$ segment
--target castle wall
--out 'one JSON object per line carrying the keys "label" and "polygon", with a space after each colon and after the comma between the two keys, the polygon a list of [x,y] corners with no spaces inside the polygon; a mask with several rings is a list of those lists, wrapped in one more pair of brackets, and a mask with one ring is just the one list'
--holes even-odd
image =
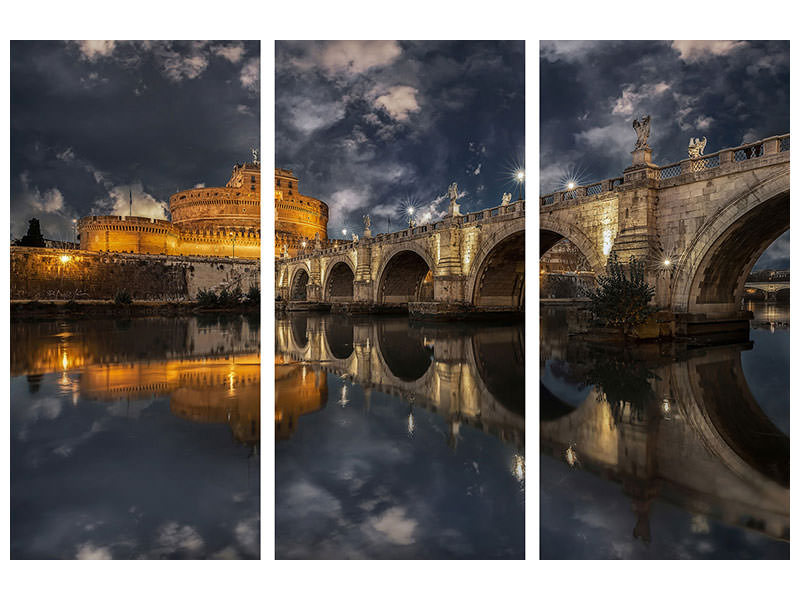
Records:
{"label": "castle wall", "polygon": [[63,299],[113,299],[117,292],[124,289],[131,293],[134,300],[150,300],[173,301],[195,299],[199,290],[208,289],[217,291],[239,287],[246,293],[251,285],[260,285],[260,265],[258,260],[205,257],[191,257],[34,248],[11,247],[10,272],[11,298],[44,300]]}
{"label": "castle wall", "polygon": [[80,240],[80,249],[95,252],[114,252],[118,253],[228,257],[260,259],[260,231],[229,231],[211,228],[183,231],[168,221],[135,217],[109,216],[93,216],[84,218],[79,221]]}
{"label": "castle wall", "polygon": [[260,198],[253,193],[232,188],[218,187],[188,190],[172,196],[170,200],[170,209],[173,224],[182,230],[212,228],[229,228],[260,229]]}

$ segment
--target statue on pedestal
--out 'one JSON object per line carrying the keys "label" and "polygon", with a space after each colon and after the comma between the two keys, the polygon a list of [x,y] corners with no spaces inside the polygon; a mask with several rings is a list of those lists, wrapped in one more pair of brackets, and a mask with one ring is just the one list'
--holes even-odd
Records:
{"label": "statue on pedestal", "polygon": [[705,135],[701,141],[700,138],[690,138],[688,149],[688,154],[690,158],[699,158],[703,153],[707,143]]}
{"label": "statue on pedestal", "polygon": [[641,121],[634,119],[633,123],[633,127],[637,134],[637,141],[634,150],[643,149],[650,149],[647,143],[650,133],[650,115],[641,117]]}
{"label": "statue on pedestal", "polygon": [[451,217],[460,215],[460,208],[457,202],[459,195],[458,190],[457,183],[453,182],[448,189],[448,193],[450,200],[449,209],[448,213]]}
{"label": "statue on pedestal", "polygon": [[370,231],[371,223],[370,215],[366,214],[364,216],[363,214],[364,233],[364,237],[366,238],[371,237],[371,229]]}
{"label": "statue on pedestal", "polygon": [[506,206],[510,204],[511,200],[511,193],[507,192],[505,192],[504,194],[503,192],[501,206]]}

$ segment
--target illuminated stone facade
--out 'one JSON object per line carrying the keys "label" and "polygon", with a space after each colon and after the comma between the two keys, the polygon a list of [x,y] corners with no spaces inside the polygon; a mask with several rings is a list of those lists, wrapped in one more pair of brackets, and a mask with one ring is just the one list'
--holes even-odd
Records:
{"label": "illuminated stone facade", "polygon": [[260,259],[260,165],[256,163],[236,164],[226,186],[190,189],[178,192],[170,197],[171,221],[131,216],[91,216],[80,219],[78,225],[81,249],[91,251],[144,254],[228,257]]}
{"label": "illuminated stone facade", "polygon": [[319,240],[327,240],[328,208],[327,204],[315,198],[299,193],[299,181],[291,170],[275,168],[275,257],[281,256],[285,246],[290,257],[296,256],[303,248],[303,243],[310,244],[318,233]]}
{"label": "illuminated stone facade", "polygon": [[749,320],[741,311],[746,278],[758,258],[789,226],[790,155],[788,135],[781,135],[663,166],[653,164],[647,151],[634,150],[632,164],[618,177],[541,196],[539,209],[540,255],[544,254],[565,237],[580,250],[595,273],[602,274],[612,253],[625,265],[633,257],[645,266],[645,279],[655,288],[654,305],[678,315],[691,315],[691,320],[706,319],[721,322]]}

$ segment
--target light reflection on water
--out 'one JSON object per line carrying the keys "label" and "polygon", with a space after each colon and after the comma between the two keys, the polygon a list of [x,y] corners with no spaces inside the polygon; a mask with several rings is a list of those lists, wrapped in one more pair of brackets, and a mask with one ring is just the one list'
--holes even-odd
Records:
{"label": "light reflection on water", "polygon": [[541,445],[541,557],[546,558],[788,558],[789,516],[788,457],[789,437],[788,355],[789,307],[755,304],[749,342],[694,349],[680,346],[624,353],[588,345],[577,335],[570,336],[568,323],[577,316],[574,311],[543,308],[541,315],[540,421]]}
{"label": "light reflection on water", "polygon": [[352,319],[343,315],[294,314],[276,318],[276,557],[282,558],[524,558],[524,334],[522,325],[414,325],[406,318],[380,317]]}
{"label": "light reflection on water", "polygon": [[11,323],[11,554],[13,558],[257,558],[259,554],[259,495],[260,391],[259,320],[236,317],[148,318],[125,320],[19,321]]}

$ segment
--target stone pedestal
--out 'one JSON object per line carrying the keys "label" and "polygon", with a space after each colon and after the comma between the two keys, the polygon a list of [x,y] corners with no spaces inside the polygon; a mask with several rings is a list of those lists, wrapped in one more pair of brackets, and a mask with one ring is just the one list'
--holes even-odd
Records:
{"label": "stone pedestal", "polygon": [[637,149],[632,152],[632,166],[646,166],[655,167],[656,165],[652,163],[652,149],[648,146]]}

